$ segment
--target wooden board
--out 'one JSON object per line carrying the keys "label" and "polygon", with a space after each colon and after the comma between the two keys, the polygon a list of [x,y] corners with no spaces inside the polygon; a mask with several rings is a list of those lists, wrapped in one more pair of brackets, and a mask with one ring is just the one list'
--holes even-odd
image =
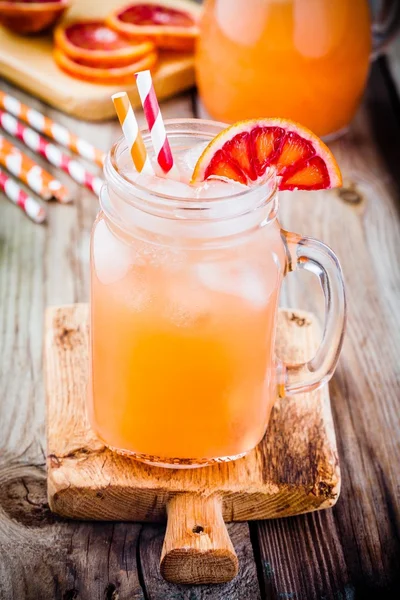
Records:
{"label": "wooden board", "polygon": [[[121,86],[91,84],[71,77],[61,71],[54,62],[52,56],[52,38],[50,34],[40,36],[24,37],[13,34],[0,26],[0,74],[22,88],[55,107],[76,117],[91,121],[104,120],[116,116],[110,96],[120,90]],[[152,74],[157,95],[160,100],[190,87],[194,84],[194,59],[192,54],[163,52],[161,60]],[[123,5],[122,0],[75,0],[63,19],[67,21],[93,17],[102,18],[114,8]],[[134,107],[141,106],[134,81],[127,89]],[[195,5],[196,10],[202,9]]]}
{"label": "wooden board", "polygon": [[[64,307],[52,307],[47,310],[45,336],[45,353],[47,400],[47,436],[48,496],[51,509],[61,515],[78,519],[157,521],[165,521],[168,511],[168,525],[162,558],[173,555],[172,565],[165,560],[163,574],[169,580],[190,583],[227,581],[235,575],[237,568],[236,558],[222,521],[239,521],[287,516],[329,507],[335,503],[339,495],[340,477],[334,431],[327,386],[313,393],[279,401],[274,408],[267,434],[259,446],[244,458],[237,461],[194,470],[176,470],[151,467],[109,451],[90,429],[85,411],[88,370],[88,306],[83,304]],[[278,334],[278,352],[290,364],[301,362],[313,356],[319,341],[319,328],[312,314],[291,310],[280,311]],[[210,567],[199,574],[195,565],[182,563],[182,547],[186,557],[190,547],[195,555],[215,552]],[[216,549],[226,549],[220,569],[215,569]],[[195,537],[208,531],[207,540]]]}

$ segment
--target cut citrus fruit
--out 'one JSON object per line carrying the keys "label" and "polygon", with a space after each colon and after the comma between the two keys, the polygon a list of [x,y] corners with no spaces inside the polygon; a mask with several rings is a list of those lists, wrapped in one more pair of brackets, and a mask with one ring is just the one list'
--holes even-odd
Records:
{"label": "cut citrus fruit", "polygon": [[99,68],[83,64],[78,60],[73,60],[58,48],[56,47],[53,52],[53,56],[56,63],[61,69],[72,77],[93,83],[109,85],[132,84],[134,73],[138,71],[152,68],[157,60],[157,53],[153,52],[149,53],[132,64],[120,67],[112,68],[101,67]]}
{"label": "cut citrus fruit", "polygon": [[70,4],[70,0],[35,0],[3,1],[0,1],[0,24],[9,29],[19,34],[28,34],[37,33],[49,28],[56,23]]}
{"label": "cut citrus fruit", "polygon": [[75,61],[80,61],[80,64],[97,67],[107,66],[112,67],[121,67],[135,62],[140,58],[154,50],[154,44],[149,41],[134,43],[123,38],[115,31],[111,29],[102,21],[76,21],[65,24],[61,24],[55,29],[54,39],[57,46],[69,57]]}
{"label": "cut citrus fruit", "polygon": [[280,179],[279,190],[312,190],[332,188],[341,186],[342,180],[339,167],[331,151],[318,137],[305,127],[289,119],[267,118],[243,121],[232,125],[218,134],[208,145],[198,160],[193,173],[192,182],[202,181],[213,175],[226,177],[244,184],[251,184],[263,176],[268,168],[273,168]]}
{"label": "cut citrus fruit", "polygon": [[106,20],[107,25],[130,39],[141,40],[145,39],[153,41],[158,47],[179,50],[192,50],[198,33],[198,28],[197,24],[201,9],[198,5],[186,0],[152,0],[145,2],[141,0],[135,0],[128,5],[110,14]]}

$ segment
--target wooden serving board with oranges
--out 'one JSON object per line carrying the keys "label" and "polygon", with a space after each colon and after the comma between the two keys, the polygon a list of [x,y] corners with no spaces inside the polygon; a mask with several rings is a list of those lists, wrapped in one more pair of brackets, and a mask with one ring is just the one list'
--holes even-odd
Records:
{"label": "wooden serving board with oranges", "polygon": [[[197,22],[202,8],[190,0],[150,0],[150,4],[161,6],[162,10],[154,17],[155,10],[149,14],[142,8],[147,3],[127,0],[72,0],[62,18],[60,26],[56,28],[57,49],[54,44],[52,32],[32,36],[20,35],[0,25],[0,74],[14,83],[53,106],[76,117],[94,121],[107,119],[116,116],[110,96],[121,88],[127,90],[134,107],[141,105],[134,81],[133,72],[151,67],[158,99],[164,99],[194,85],[194,68],[193,45]],[[72,31],[65,44],[64,26],[79,21],[107,19],[113,29],[98,30],[95,34],[97,53],[85,52],[85,44],[93,50],[93,33],[82,29],[77,33],[81,47],[75,48],[67,42],[76,40],[76,31]],[[151,20],[164,24],[167,34],[159,35]],[[125,17],[119,10],[129,5],[138,6]],[[140,39],[136,39],[137,29],[131,23],[136,19],[141,23]],[[172,21],[173,28],[168,28],[168,18]],[[119,51],[113,53],[112,45]],[[0,5],[0,21],[2,16]]]}

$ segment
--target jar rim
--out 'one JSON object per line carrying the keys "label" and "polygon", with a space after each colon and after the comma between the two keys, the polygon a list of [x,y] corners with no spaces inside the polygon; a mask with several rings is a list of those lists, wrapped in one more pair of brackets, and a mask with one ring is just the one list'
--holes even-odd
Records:
{"label": "jar rim", "polygon": [[[112,188],[116,189],[124,201],[131,205],[136,205],[135,200],[147,200],[148,208],[175,209],[189,209],[192,216],[198,211],[207,212],[203,209],[218,205],[222,205],[233,200],[248,200],[260,195],[262,199],[262,205],[265,206],[273,200],[278,190],[277,177],[275,173],[271,172],[262,183],[256,186],[249,186],[244,190],[223,197],[219,196],[203,198],[179,197],[152,190],[133,181],[124,175],[119,168],[118,163],[121,153],[128,150],[128,146],[124,137],[120,136],[111,148],[105,160],[104,171],[106,178]],[[192,118],[168,119],[164,121],[169,138],[177,136],[191,136],[197,133],[204,137],[208,133],[201,132],[201,128],[208,128],[210,142],[219,131],[227,127],[224,123],[208,120]],[[141,130],[145,146],[151,149],[151,135],[148,129]]]}

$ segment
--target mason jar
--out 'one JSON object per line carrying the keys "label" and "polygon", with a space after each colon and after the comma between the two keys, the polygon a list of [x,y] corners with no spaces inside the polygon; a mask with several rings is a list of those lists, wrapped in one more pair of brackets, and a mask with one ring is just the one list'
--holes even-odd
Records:
{"label": "mason jar", "polygon": [[[89,398],[89,410],[92,427],[108,447],[148,463],[169,467],[193,467],[236,459],[250,451],[264,437],[273,405],[279,396],[316,389],[329,379],[336,365],[344,331],[345,303],[342,275],[336,255],[321,242],[282,230],[277,217],[278,203],[277,180],[272,173],[260,186],[244,188],[222,197],[196,199],[163,193],[168,189],[159,179],[157,191],[142,186],[129,177],[131,155],[122,137],[112,148],[105,161],[106,182],[100,194],[101,211],[94,224],[91,241],[91,375]],[[310,270],[320,278],[326,298],[326,322],[322,343],[314,358],[301,367],[285,366],[275,357],[275,339],[280,288],[285,273],[299,268]],[[183,119],[166,121],[166,129],[175,157],[200,143],[210,142],[225,125],[210,121]],[[144,141],[150,154],[150,135],[145,131]]]}

